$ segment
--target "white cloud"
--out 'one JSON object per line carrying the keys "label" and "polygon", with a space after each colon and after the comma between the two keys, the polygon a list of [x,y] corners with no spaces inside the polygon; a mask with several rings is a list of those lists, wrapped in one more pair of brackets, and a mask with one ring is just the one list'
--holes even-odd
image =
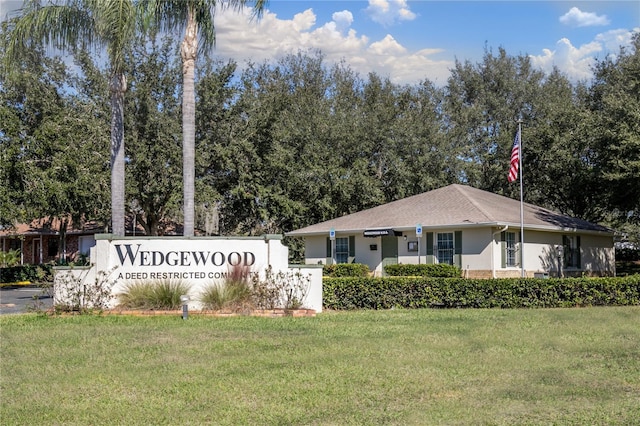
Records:
{"label": "white cloud", "polygon": [[555,50],[547,49],[543,49],[542,55],[530,55],[533,65],[543,70],[548,73],[552,70],[554,66],[564,73],[573,81],[586,80],[592,78],[592,67],[595,63],[596,57],[604,58],[605,56],[617,54],[621,46],[630,46],[633,33],[640,31],[639,27],[631,31],[622,29],[609,31],[597,35],[594,40],[579,47],[574,46],[569,39],[565,38],[560,39],[556,44]]}
{"label": "white cloud", "polygon": [[397,42],[391,35],[387,34],[384,39],[378,42],[371,43],[368,49],[368,51],[376,55],[384,55],[388,56],[391,55],[395,56],[398,55],[402,55],[406,53],[406,49]]}
{"label": "white cloud", "polygon": [[441,53],[441,49],[425,49],[418,51],[410,51],[389,35],[380,40],[371,41],[367,36],[358,34],[351,26],[353,19],[351,12],[344,10],[333,14],[331,21],[316,25],[316,16],[311,8],[296,15],[291,19],[279,19],[276,14],[266,11],[261,20],[256,22],[249,22],[249,10],[242,13],[225,11],[216,15],[217,42],[214,54],[223,58],[232,58],[240,64],[248,60],[255,62],[272,61],[289,53],[318,49],[325,55],[325,59],[330,63],[346,61],[352,69],[364,77],[371,71],[400,84],[413,84],[426,79],[444,85],[454,64],[453,60],[434,60],[431,56]]}
{"label": "white cloud", "polygon": [[599,26],[608,25],[610,22],[606,15],[598,16],[597,14],[590,12],[584,12],[576,7],[572,7],[567,13],[559,18],[559,21],[563,24],[575,27],[595,26]]}
{"label": "white cloud", "polygon": [[337,29],[341,32],[348,29],[353,22],[353,16],[351,12],[347,10],[342,11],[333,13],[332,18],[335,23]]}
{"label": "white cloud", "polygon": [[640,26],[631,31],[624,29],[611,30],[597,35],[595,40],[603,45],[604,48],[612,54],[618,54],[621,46],[627,47],[631,46],[631,40],[634,33],[640,32]]}
{"label": "white cloud", "polygon": [[365,11],[370,18],[375,22],[385,26],[389,26],[393,24],[397,21],[409,21],[415,19],[417,15],[410,10],[407,4],[406,0],[369,0],[369,4]]}

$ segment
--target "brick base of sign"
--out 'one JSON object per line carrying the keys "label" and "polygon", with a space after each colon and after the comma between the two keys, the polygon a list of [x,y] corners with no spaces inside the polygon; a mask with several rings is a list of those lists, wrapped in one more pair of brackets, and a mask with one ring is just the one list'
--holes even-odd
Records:
{"label": "brick base of sign", "polygon": [[[262,317],[316,317],[316,311],[312,309],[260,309],[241,312],[201,310],[190,310],[188,313],[189,316],[222,317],[253,316]],[[117,315],[140,316],[182,316],[182,310],[126,310],[114,309],[102,311],[102,315]]]}

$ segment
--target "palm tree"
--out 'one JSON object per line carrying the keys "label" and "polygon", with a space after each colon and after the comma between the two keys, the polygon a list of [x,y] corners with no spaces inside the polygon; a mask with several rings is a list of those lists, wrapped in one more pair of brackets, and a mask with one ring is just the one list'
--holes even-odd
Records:
{"label": "palm tree", "polygon": [[181,53],[183,73],[183,100],[182,104],[183,136],[183,167],[184,213],[184,236],[194,236],[195,206],[194,200],[195,186],[195,64],[199,47],[199,41],[202,42],[200,50],[210,50],[215,45],[214,11],[217,6],[223,8],[229,7],[240,10],[249,3],[253,4],[253,17],[259,17],[266,6],[267,0],[219,0],[143,0],[142,3],[148,17],[163,30],[169,32],[173,30],[184,30],[184,36],[181,46]]}
{"label": "palm tree", "polygon": [[127,82],[124,72],[124,51],[135,35],[137,15],[134,0],[72,0],[41,6],[39,0],[26,0],[17,18],[9,24],[12,26],[5,57],[10,61],[19,57],[29,42],[41,42],[63,50],[74,50],[79,47],[86,47],[95,51],[100,51],[106,47],[110,70],[111,138],[111,182],[112,232],[116,235],[125,235],[124,214],[125,209],[124,168],[124,96],[127,86]]}

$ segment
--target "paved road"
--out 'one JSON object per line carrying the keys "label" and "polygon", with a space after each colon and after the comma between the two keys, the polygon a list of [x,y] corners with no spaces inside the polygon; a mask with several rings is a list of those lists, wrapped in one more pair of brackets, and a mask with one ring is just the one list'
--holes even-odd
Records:
{"label": "paved road", "polygon": [[0,289],[0,314],[12,314],[30,312],[37,304],[44,310],[49,309],[52,305],[52,298],[47,294],[43,294],[42,288],[30,287],[5,287]]}

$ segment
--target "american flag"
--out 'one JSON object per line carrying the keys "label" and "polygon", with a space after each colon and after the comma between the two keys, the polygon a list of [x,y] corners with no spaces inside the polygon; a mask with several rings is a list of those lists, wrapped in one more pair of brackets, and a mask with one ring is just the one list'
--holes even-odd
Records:
{"label": "american flag", "polygon": [[520,129],[518,129],[515,138],[511,153],[510,166],[508,176],[508,182],[513,182],[518,179],[518,175],[520,156],[520,150],[521,140]]}

